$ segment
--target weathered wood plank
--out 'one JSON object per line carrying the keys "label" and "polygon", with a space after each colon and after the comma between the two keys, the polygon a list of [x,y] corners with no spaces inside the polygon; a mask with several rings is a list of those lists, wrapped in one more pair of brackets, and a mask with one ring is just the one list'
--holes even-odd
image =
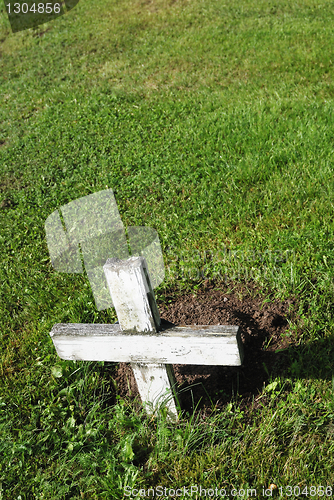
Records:
{"label": "weathered wood plank", "polygon": [[122,332],[119,324],[55,324],[50,333],[59,356],[63,359],[74,360],[107,361],[141,363],[183,364],[204,365],[216,365],[239,366],[243,360],[243,353],[239,327],[222,325],[208,326],[172,326],[155,333],[143,334]]}
{"label": "weathered wood plank", "polygon": [[[190,325],[177,326],[163,319],[161,321],[161,328],[159,332],[152,332],[144,336],[159,336],[162,334],[169,336],[192,336],[208,334],[212,335],[216,334],[221,336],[225,336],[229,337],[237,334],[239,327],[231,325]],[[78,335],[82,336],[89,335],[110,335],[116,333],[120,333],[125,336],[139,335],[134,332],[124,332],[118,323],[110,324],[92,324],[70,323],[61,323],[59,324],[55,324],[51,331],[58,334],[67,335]]]}
{"label": "weathered wood plank", "polygon": [[153,364],[131,363],[134,374],[142,401],[146,404],[146,410],[150,413],[157,407],[164,405],[166,406],[169,416],[172,420],[176,420],[178,417],[174,399],[176,388],[176,384],[173,371],[171,365],[159,364]]}
{"label": "weathered wood plank", "polygon": [[160,329],[160,317],[153,291],[150,281],[146,262],[143,257],[132,257],[125,261],[116,258],[108,259],[103,267],[114,306],[116,310],[119,323],[123,332],[129,331],[142,333],[156,331]]}
{"label": "weathered wood plank", "polygon": [[[145,335],[157,333],[161,326],[161,321],[152,286],[146,261],[143,256],[134,256],[125,261],[118,259],[108,259],[103,269],[105,274],[109,289],[116,311],[120,327],[123,332]],[[138,389],[143,403],[150,403],[145,407],[149,414],[163,400],[170,418],[177,420],[178,415],[172,389],[173,367],[157,362],[147,362],[146,366],[137,362],[137,356],[132,359],[126,354],[126,361],[132,361],[131,365],[134,373]],[[130,337],[123,337],[122,345],[127,349],[132,340]]]}

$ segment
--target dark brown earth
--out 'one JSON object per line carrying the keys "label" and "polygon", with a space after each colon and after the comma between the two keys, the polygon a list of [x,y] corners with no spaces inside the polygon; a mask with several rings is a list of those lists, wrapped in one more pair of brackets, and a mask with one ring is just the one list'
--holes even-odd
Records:
{"label": "dark brown earth", "polygon": [[[173,365],[177,382],[182,390],[195,384],[191,389],[182,392],[182,408],[190,414],[196,405],[204,410],[221,407],[236,397],[243,407],[255,406],[264,385],[272,375],[284,372],[285,359],[283,351],[289,348],[296,340],[289,330],[289,321],[294,322],[296,315],[296,299],[290,299],[283,302],[272,298],[273,294],[264,294],[253,284],[241,285],[215,284],[207,280],[195,295],[190,294],[174,299],[167,305],[159,304],[160,316],[176,325],[236,325],[240,326],[245,355],[242,366],[236,367],[185,365]],[[118,368],[115,379],[117,386],[117,391],[120,396],[138,400],[139,396],[135,380],[129,364],[121,363]]]}

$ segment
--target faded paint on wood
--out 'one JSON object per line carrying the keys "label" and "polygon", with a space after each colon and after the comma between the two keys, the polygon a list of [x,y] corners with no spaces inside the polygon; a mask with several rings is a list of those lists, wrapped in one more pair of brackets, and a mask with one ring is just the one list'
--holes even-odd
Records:
{"label": "faded paint on wood", "polygon": [[211,326],[171,326],[157,333],[143,334],[128,333],[124,334],[118,324],[56,324],[50,333],[58,353],[62,359],[100,361],[178,364],[240,366],[243,360],[243,353],[239,327],[219,325]]}
{"label": "faded paint on wood", "polygon": [[[142,349],[150,343],[144,335],[156,334],[161,326],[161,321],[149,275],[147,264],[144,257],[134,256],[125,261],[116,258],[107,260],[104,270],[109,289],[123,335],[120,339],[121,349],[126,355],[124,361],[132,361],[132,366],[140,395],[143,403],[150,403],[145,407],[149,413],[168,395],[164,402],[171,418],[177,419],[178,415],[168,374],[173,372],[172,365],[168,369],[164,364],[154,361],[144,360],[146,366],[137,363],[141,358],[130,354],[131,349],[138,349],[138,339]],[[136,336],[124,336],[124,333],[132,333]],[[118,361],[122,361],[122,357],[116,356]],[[97,352],[99,357],[104,354]],[[105,343],[103,351],[107,348]],[[141,339],[137,338],[140,333]]]}
{"label": "faded paint on wood", "polygon": [[132,257],[125,261],[116,258],[112,259],[108,259],[106,263],[103,267],[114,306],[116,310],[119,323],[123,332],[136,332],[141,333],[157,331],[160,327],[160,317],[151,284],[148,275],[147,263],[143,257]]}
{"label": "faded paint on wood", "polygon": [[161,407],[165,406],[167,409],[168,415],[172,420],[176,420],[178,417],[175,405],[174,397],[176,396],[176,384],[173,371],[170,365],[146,363],[131,363],[131,367],[132,367],[142,401],[146,404],[146,409],[150,414],[157,407]]}
{"label": "faded paint on wood", "polygon": [[[159,336],[162,334],[170,336],[188,336],[205,335],[209,334],[230,337],[237,334],[239,327],[230,325],[191,325],[177,326],[163,319],[162,318],[160,332],[147,334],[147,336]],[[109,335],[118,332],[125,336],[132,336],[137,334],[133,332],[123,332],[119,324],[91,324],[69,323],[65,323],[63,324],[55,324],[51,331],[51,335],[56,334],[60,334],[64,336],[69,335],[73,336],[78,335],[83,336],[92,334],[97,336]]]}

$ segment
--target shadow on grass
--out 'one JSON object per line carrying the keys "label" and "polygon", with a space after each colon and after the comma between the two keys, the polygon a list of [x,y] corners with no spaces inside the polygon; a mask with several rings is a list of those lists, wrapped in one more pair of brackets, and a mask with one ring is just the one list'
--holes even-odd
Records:
{"label": "shadow on grass", "polygon": [[327,338],[291,346],[275,351],[264,350],[259,346],[249,344],[244,345],[245,358],[241,367],[180,365],[176,366],[177,373],[185,380],[182,386],[182,406],[185,411],[190,413],[197,404],[203,409],[212,407],[221,408],[232,400],[238,400],[242,407],[247,408],[263,405],[264,401],[261,395],[264,387],[277,377],[287,378],[291,380],[303,379],[307,380],[312,379],[332,380],[333,374],[334,344],[334,335]]}

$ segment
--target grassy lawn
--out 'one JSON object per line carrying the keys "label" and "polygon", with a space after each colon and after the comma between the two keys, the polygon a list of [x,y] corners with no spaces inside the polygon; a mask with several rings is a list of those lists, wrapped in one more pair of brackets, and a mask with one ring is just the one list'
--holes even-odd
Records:
{"label": "grassy lawn", "polygon": [[[132,489],[198,487],[226,489],[226,498],[248,498],[273,484],[277,484],[276,498],[324,497],[334,495],[334,391],[333,348],[334,106],[334,5],[330,1],[238,0],[223,3],[216,0],[93,0],[82,0],[71,12],[45,25],[12,34],[3,3],[0,7],[0,412],[0,499],[120,499]],[[86,275],[55,273],[50,262],[44,230],[45,219],[61,205],[108,187],[113,189],[124,225],[155,227],[160,237],[167,277],[156,291],[157,303],[164,304],[168,297],[199,289],[203,277],[235,283],[256,283],[265,300],[271,290],[276,298],[298,297],[297,320],[289,328],[296,349],[289,351],[291,362],[285,377],[272,378],[261,394],[266,402],[261,409],[242,412],[238,396],[223,409],[204,418],[200,411],[184,416],[173,426],[161,415],[148,419],[138,405],[117,396],[111,363],[71,362],[59,360],[48,332],[59,322],[115,322],[115,310],[97,311]],[[223,248],[234,258],[225,259]],[[182,489],[181,499],[191,497]]]}

